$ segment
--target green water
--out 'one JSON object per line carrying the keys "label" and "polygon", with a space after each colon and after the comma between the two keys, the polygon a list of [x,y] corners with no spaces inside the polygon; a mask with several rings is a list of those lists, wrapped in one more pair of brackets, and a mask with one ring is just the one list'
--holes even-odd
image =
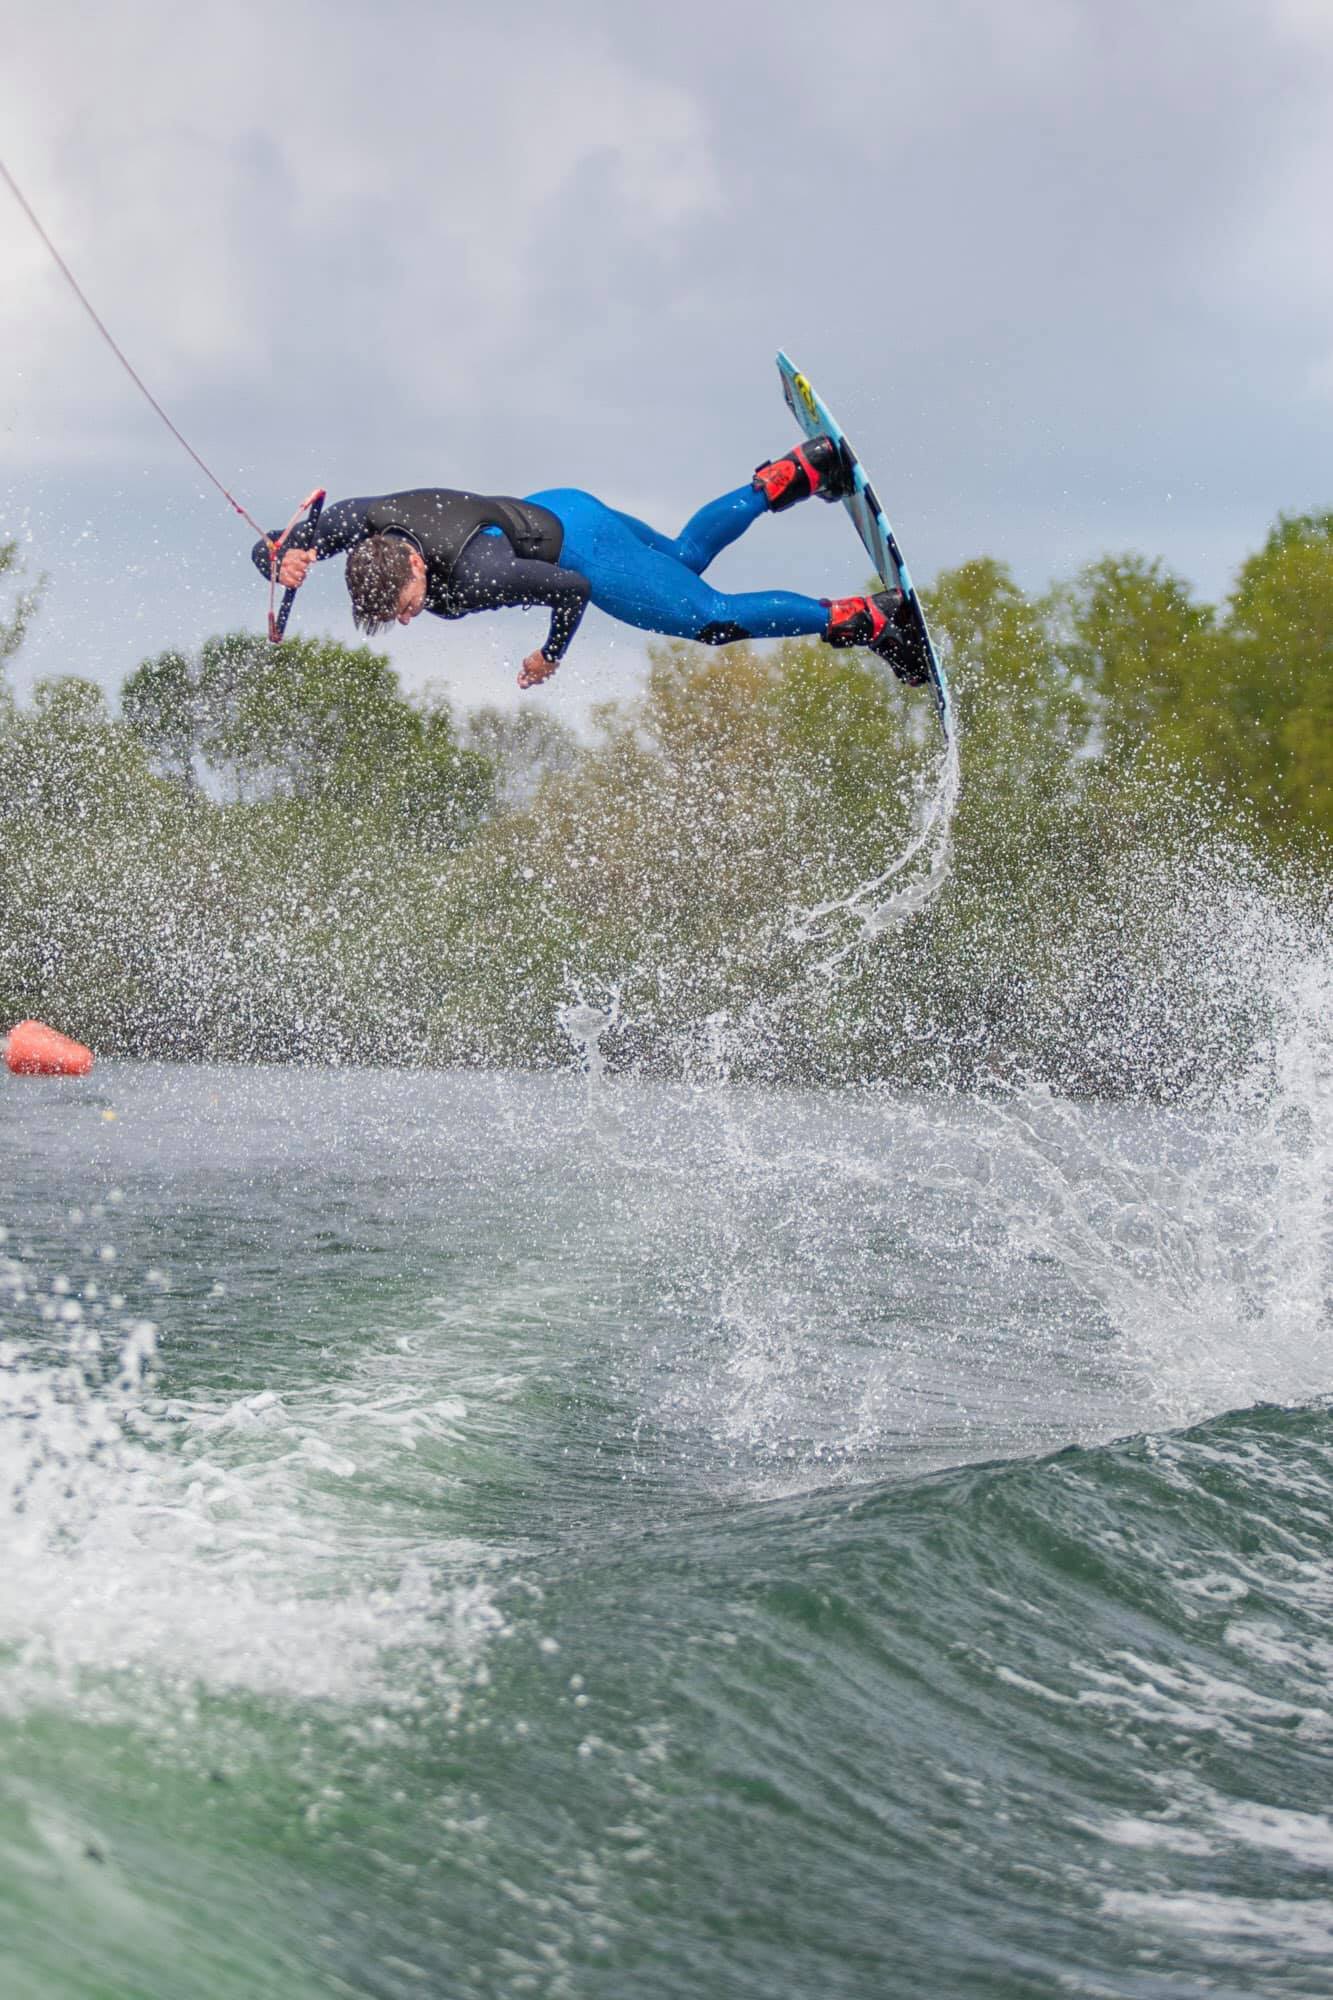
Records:
{"label": "green water", "polygon": [[1020,1101],[766,1094],[528,1078],[190,1070],[105,1064],[85,1085],[9,1084],[0,1096],[0,1531],[0,1993],[18,2000],[358,1996],[1312,1995],[1333,1993],[1333,1695],[1328,1154],[1320,1125],[1288,1104],[1194,1118]]}

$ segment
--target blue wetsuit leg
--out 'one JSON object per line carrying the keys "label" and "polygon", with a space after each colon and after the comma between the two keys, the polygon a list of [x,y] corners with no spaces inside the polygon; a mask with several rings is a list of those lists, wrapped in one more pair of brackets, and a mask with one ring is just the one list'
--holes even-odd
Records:
{"label": "blue wetsuit leg", "polygon": [[739,538],[769,508],[764,494],[750,482],[706,504],[694,514],[676,538],[667,537],[635,517],[622,513],[618,516],[650,547],[676,558],[697,574],[702,574],[721,551]]}
{"label": "blue wetsuit leg", "polygon": [[556,514],[566,531],[560,564],[587,576],[592,602],[624,624],[669,636],[722,644],[740,638],[822,635],[827,627],[828,609],[818,600],[783,591],[720,593],[705,583],[694,565],[704,566],[720,549],[738,537],[764,507],[763,497],[747,486],[699,511],[675,542],[577,489],[555,489],[527,496]]}

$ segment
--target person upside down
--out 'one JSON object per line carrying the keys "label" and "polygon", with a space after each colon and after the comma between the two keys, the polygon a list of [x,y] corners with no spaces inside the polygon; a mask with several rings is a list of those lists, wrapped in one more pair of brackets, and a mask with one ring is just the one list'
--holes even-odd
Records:
{"label": "person upside down", "polygon": [[[710,563],[765,513],[780,513],[812,495],[833,502],[851,490],[851,474],[838,444],[820,436],[757,468],[750,482],[704,505],[674,539],[574,488],[549,489],[519,499],[438,488],[343,500],[295,528],[280,555],[278,581],[299,588],[315,562],[343,553],[355,625],[369,636],[428,611],[444,619],[511,606],[550,608],[549,636],[521,665],[519,687],[532,688],[557,671],[590,601],[617,621],[651,632],[717,646],[744,639],[816,636],[834,648],[867,647],[911,686],[929,679],[923,647],[897,590],[826,601],[780,590],[722,593],[703,580]],[[270,572],[269,543],[257,542],[252,558],[266,578]]]}

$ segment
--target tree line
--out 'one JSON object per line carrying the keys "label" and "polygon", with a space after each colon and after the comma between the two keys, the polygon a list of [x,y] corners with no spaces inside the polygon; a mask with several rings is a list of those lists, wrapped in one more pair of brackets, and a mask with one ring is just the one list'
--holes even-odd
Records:
{"label": "tree line", "polygon": [[963,1082],[1038,1072],[1067,1089],[1174,1096],[1251,1058],[1268,1002],[1244,947],[1244,914],[1281,898],[1303,922],[1323,922],[1333,821],[1333,513],[1282,518],[1219,606],[1203,603],[1160,561],[1110,555],[1041,594],[1024,593],[1003,563],[983,558],[943,572],[925,600],[953,681],[963,734],[963,781],[945,888],[926,910],[871,942],[847,929],[838,955],[802,939],[798,913],[875,875],[907,839],[939,755],[929,703],[888,683],[873,660],[797,640],[771,648],[655,647],[642,691],[600,710],[583,740],[542,706],[458,716],[440,694],[407,698],[385,656],[325,639],[268,642],[236,633],[143,662],[125,680],[115,714],[98,686],[74,675],[43,680],[21,704],[3,676],[37,607],[10,545],[0,545],[0,574],[14,589],[0,628],[0,1021],[35,1013],[109,1052],[186,1059],[550,1063],[570,1057],[558,1015],[572,998],[618,1001],[606,1052],[655,1073],[684,1075],[709,1062],[764,1080]]}

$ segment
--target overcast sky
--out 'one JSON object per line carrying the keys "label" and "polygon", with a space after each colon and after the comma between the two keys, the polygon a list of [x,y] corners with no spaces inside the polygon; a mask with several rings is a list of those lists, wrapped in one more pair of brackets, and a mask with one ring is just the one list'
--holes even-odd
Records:
{"label": "overcast sky", "polygon": [[[278,524],[316,482],[336,496],[437,482],[500,492],[579,484],[668,528],[791,442],[771,357],[785,344],[861,446],[919,579],[975,553],[1000,555],[1032,586],[1112,547],[1159,554],[1213,596],[1280,510],[1333,505],[1333,0],[669,0],[568,0],[559,9],[518,0],[297,0],[207,8],[174,0],[0,0],[0,152],[129,356],[203,456],[261,520]],[[47,604],[16,675],[84,671],[113,687],[144,655],[264,618],[265,588],[246,561],[250,536],[162,428],[98,337],[1,185],[0,537],[21,535],[31,568],[50,573]],[[546,629],[540,613],[448,624],[425,618],[388,644],[409,685],[443,680],[461,703],[517,699],[513,671]],[[811,507],[760,526],[713,572],[719,583],[842,594],[866,568],[842,512]],[[643,642],[593,614],[543,701],[570,715],[634,682]],[[338,565],[328,565],[302,593],[296,626],[353,637]]]}

